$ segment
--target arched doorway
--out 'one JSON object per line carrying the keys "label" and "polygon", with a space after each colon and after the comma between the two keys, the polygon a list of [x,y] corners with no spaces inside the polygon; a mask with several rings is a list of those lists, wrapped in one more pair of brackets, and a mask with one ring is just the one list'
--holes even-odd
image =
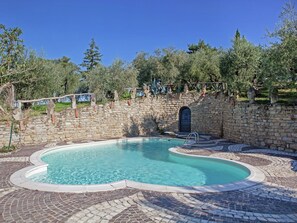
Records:
{"label": "arched doorway", "polygon": [[179,131],[182,132],[191,132],[191,111],[189,107],[182,107],[179,112]]}

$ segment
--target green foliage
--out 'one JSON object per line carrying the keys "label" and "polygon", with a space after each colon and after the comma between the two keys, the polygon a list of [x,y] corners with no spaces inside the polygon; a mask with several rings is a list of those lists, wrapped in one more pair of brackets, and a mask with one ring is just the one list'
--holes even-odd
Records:
{"label": "green foliage", "polygon": [[98,66],[91,70],[87,75],[87,81],[89,88],[90,86],[90,91],[96,94],[96,99],[103,102],[112,97],[114,91],[116,90],[118,93],[118,95],[123,95],[127,90],[129,88],[137,87],[138,84],[137,79],[138,71],[133,67],[129,65],[125,65],[122,61],[116,60],[112,65],[108,67]]}
{"label": "green foliage", "polygon": [[90,92],[90,88],[89,83],[90,77],[88,77],[90,74],[90,72],[98,67],[102,67],[101,63],[100,65],[102,55],[99,51],[99,47],[96,44],[94,39],[91,39],[90,46],[89,44],[89,49],[86,50],[85,55],[83,59],[83,63],[79,65],[87,69],[87,71],[81,71],[82,78],[78,88],[77,92],[81,93],[85,93]]}
{"label": "green foliage", "polygon": [[78,67],[69,61],[69,58],[63,57],[62,59],[54,60],[45,60],[41,58],[36,56],[35,53],[31,53],[27,60],[30,64],[29,66],[33,68],[20,76],[20,78],[14,81],[16,87],[17,97],[19,99],[31,99],[36,98],[58,96],[67,94],[75,92],[79,83],[79,79],[80,75],[78,72]]}
{"label": "green foliage", "polygon": [[224,81],[227,81],[229,91],[234,94],[245,94],[249,88],[253,86],[260,74],[260,66],[261,52],[260,48],[255,46],[246,40],[245,37],[241,37],[239,31],[237,30],[234,38],[232,48],[227,51],[223,57],[221,61],[221,71]]}
{"label": "green foliage", "polygon": [[[132,88],[137,86],[150,85],[155,81],[161,81],[162,85],[173,85],[174,90],[181,90],[186,83],[191,90],[198,86],[202,87],[201,82],[227,82],[228,89],[231,94],[244,96],[249,88],[259,89],[263,86],[269,93],[279,89],[279,95],[282,89],[297,89],[297,13],[294,5],[289,3],[283,8],[278,26],[273,32],[269,34],[273,41],[269,46],[264,48],[255,46],[251,43],[237,30],[232,41],[232,47],[224,51],[213,47],[201,40],[196,44],[188,44],[188,52],[172,48],[158,49],[151,55],[142,52],[138,54],[131,64],[126,64],[117,59],[111,66],[104,66],[100,64],[102,56],[93,38],[86,52],[81,66],[86,69],[82,72],[78,66],[71,62],[66,56],[56,60],[47,60],[39,56],[33,51],[26,50],[21,39],[22,30],[18,28],[8,28],[0,24],[0,87],[11,82],[16,88],[16,99],[28,99],[63,95],[78,92],[94,92],[98,101],[104,101],[111,99],[115,90],[121,98],[130,98],[126,88]],[[0,106],[3,106],[4,100],[0,99]]]}
{"label": "green foliage", "polygon": [[211,47],[202,41],[201,40],[195,48],[193,44],[192,52],[188,53],[170,48],[155,51],[155,54],[150,56],[144,53],[139,53],[134,60],[133,64],[139,72],[138,79],[140,86],[144,84],[151,84],[154,79],[161,80],[163,84],[172,84],[176,86],[182,86],[186,83],[190,86],[197,84],[197,82],[221,81],[220,66],[220,60],[222,55],[221,51]]}
{"label": "green foliage", "polygon": [[208,46],[207,47],[199,48],[196,52],[191,54],[190,57],[190,68],[189,73],[191,77],[191,82],[217,82],[221,80],[220,65],[220,61],[222,53],[219,51]]}
{"label": "green foliage", "polygon": [[109,80],[108,72],[106,67],[102,66],[98,66],[86,73],[86,80],[85,85],[89,87],[89,91],[93,93],[95,93],[97,102],[98,101],[102,101],[103,102],[106,98],[106,94],[108,90]]}
{"label": "green foliage", "polygon": [[[287,105],[296,105],[297,91],[296,89],[282,89],[280,88],[276,91],[278,91],[278,97],[279,99],[277,103]],[[256,103],[259,104],[270,104],[270,99],[269,101],[270,95],[270,89],[264,88],[265,89],[261,89],[259,93],[257,95],[255,99]],[[238,101],[247,102],[250,100],[246,97],[240,97]]]}
{"label": "green foliage", "polygon": [[188,56],[185,52],[176,50],[172,48],[168,48],[161,51],[162,52],[159,57],[160,57],[160,63],[159,67],[161,67],[159,74],[159,78],[161,79],[163,83],[168,84],[176,84],[179,76],[181,76],[182,72],[182,70],[184,67]]}
{"label": "green foliage", "polygon": [[178,83],[182,79],[184,79],[185,73],[187,73],[186,69],[188,60],[189,59],[189,55],[183,51],[176,50],[172,48],[168,48],[160,50],[159,49],[155,51],[154,55],[149,56],[148,54],[144,53],[139,53],[136,57],[133,62],[133,66],[138,70],[139,74],[137,78],[140,86],[144,84],[151,84],[154,79],[160,79],[163,84],[174,84]]}
{"label": "green foliage", "polygon": [[23,73],[26,68],[24,62],[24,50],[23,41],[20,37],[22,33],[21,29],[17,28],[6,28],[4,25],[0,24],[0,85],[7,83],[12,82],[16,75]]}
{"label": "green foliage", "polygon": [[136,69],[129,65],[125,65],[121,60],[116,60],[109,68],[108,66],[109,84],[109,90],[112,91],[117,90],[118,94],[121,95],[125,92],[127,88],[133,88],[137,86],[138,85],[137,78],[138,73]]}
{"label": "green foliage", "polygon": [[138,54],[137,55],[135,59],[134,59],[132,65],[136,68],[139,73],[139,74],[137,77],[138,82],[141,87],[144,84],[151,83],[154,78],[156,78],[157,69],[158,69],[157,63],[157,59],[152,56],[150,56],[147,54],[143,52],[142,52]]}
{"label": "green foliage", "polygon": [[279,83],[284,87],[297,88],[297,12],[295,7],[292,3],[287,3],[284,8],[280,16],[280,22],[277,28],[272,33],[268,33],[271,38],[276,38],[278,41],[273,42],[270,47],[266,49],[265,54],[263,58],[263,81],[267,87],[271,88],[275,88]]}
{"label": "green foliage", "polygon": [[57,60],[56,65],[58,67],[60,75],[62,78],[62,83],[63,91],[60,93],[64,95],[74,93],[77,89],[78,88],[80,75],[79,71],[79,67],[70,61],[70,58],[64,56],[60,59]]}
{"label": "green foliage", "polygon": [[2,24],[0,24],[0,63],[1,67],[0,74],[2,74],[8,72],[12,69],[16,69],[22,61],[22,58],[24,50],[23,41],[20,37],[22,33],[22,30],[16,27],[17,28],[7,28]]}
{"label": "green foliage", "polygon": [[[35,105],[30,108],[31,109],[30,114],[32,116],[37,116],[42,114],[46,114],[47,109],[47,105]],[[60,112],[65,110],[69,108],[71,108],[72,105],[71,102],[58,102],[56,103],[55,104],[55,112]],[[90,102],[77,102],[77,108],[81,108],[86,107],[90,105]]]}
{"label": "green foliage", "polygon": [[23,41],[20,37],[22,31],[18,28],[7,29],[4,25],[0,25],[0,76],[1,84],[12,83],[15,87],[16,95],[16,99],[29,99],[62,95],[63,94],[74,93],[77,87],[79,80],[78,67],[69,61],[71,60],[67,57],[57,60],[46,60],[36,55],[35,51],[29,51],[25,50],[23,44],[22,46]]}
{"label": "green foliage", "polygon": [[0,149],[0,153],[6,153],[11,152],[17,149],[17,147],[13,145],[9,145],[11,146],[4,146],[1,148]]}
{"label": "green foliage", "polygon": [[147,82],[151,81],[151,75],[150,70],[151,70],[148,65],[147,60],[147,54],[143,52],[141,52],[137,54],[132,63],[133,66],[138,70],[139,74],[137,78],[139,85],[141,86],[145,83],[149,83]]}
{"label": "green foliage", "polygon": [[96,44],[94,39],[91,39],[90,46],[89,44],[89,49],[86,50],[84,59],[83,60],[83,64],[82,62],[81,66],[86,68],[88,71],[92,69],[93,69],[100,64],[102,55],[100,54],[98,46]]}
{"label": "green foliage", "polygon": [[211,47],[210,45],[205,43],[204,40],[199,40],[198,44],[192,44],[188,45],[188,53],[191,54],[196,52],[202,50],[210,49]]}
{"label": "green foliage", "polygon": [[128,100],[126,99],[131,99],[131,93],[127,91],[125,92],[121,95],[121,99]]}

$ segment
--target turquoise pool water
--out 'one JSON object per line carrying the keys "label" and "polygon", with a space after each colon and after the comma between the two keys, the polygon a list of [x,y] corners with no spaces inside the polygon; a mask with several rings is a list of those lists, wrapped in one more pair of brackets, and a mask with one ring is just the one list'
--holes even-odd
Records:
{"label": "turquoise pool water", "polygon": [[148,140],[106,144],[94,146],[79,148],[55,150],[45,153],[41,158],[48,166],[47,172],[36,174],[30,177],[33,181],[55,184],[82,185],[103,184],[119,181],[125,179],[144,183],[177,186],[196,186],[203,185],[224,184],[242,180],[249,176],[250,172],[247,168],[238,164],[222,160],[203,158],[189,157],[171,153],[167,150],[171,147],[181,145],[184,141],[173,139],[174,140],[154,138]]}

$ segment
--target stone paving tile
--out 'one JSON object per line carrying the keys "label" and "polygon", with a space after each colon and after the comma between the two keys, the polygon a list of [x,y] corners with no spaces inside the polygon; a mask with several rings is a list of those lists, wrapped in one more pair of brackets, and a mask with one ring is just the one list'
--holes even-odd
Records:
{"label": "stone paving tile", "polygon": [[115,223],[119,222],[122,223],[135,223],[142,222],[153,223],[153,221],[146,216],[143,212],[138,209],[137,205],[133,205],[123,211],[122,212],[111,219],[110,222]]}
{"label": "stone paving tile", "polygon": [[293,152],[279,151],[281,150],[269,149],[264,149],[254,148],[250,150],[246,150],[242,152],[254,153],[268,155],[270,156],[283,157],[297,159],[297,152],[291,153]]}
{"label": "stone paving tile", "polygon": [[63,193],[55,193],[35,191],[20,189],[10,193],[0,199],[0,211],[2,211],[2,216],[6,222],[27,221],[39,222],[48,220],[51,222],[64,222],[75,213],[92,205],[106,201],[110,201],[131,195],[137,192],[134,190],[120,190],[107,192],[79,194]]}
{"label": "stone paving tile", "polygon": [[273,162],[272,161],[267,159],[254,156],[242,154],[236,154],[240,159],[240,161],[246,163],[250,164],[254,166],[264,166],[269,165]]}
{"label": "stone paving tile", "polygon": [[39,145],[41,146],[22,146],[21,149],[19,149],[10,153],[7,154],[3,153],[1,154],[0,152],[0,158],[3,157],[23,157],[28,156],[28,157],[32,155],[35,152],[39,150],[44,148],[44,145]]}
{"label": "stone paving tile", "polygon": [[3,162],[27,162],[29,161],[29,157],[1,157],[0,159],[0,163]]}
{"label": "stone paving tile", "polygon": [[250,193],[246,193],[241,191],[230,191],[232,192],[216,193],[194,194],[190,195],[201,202],[206,203],[210,203],[218,207],[229,208],[227,209],[238,211],[253,212],[269,214],[295,214],[297,211],[297,203],[288,202],[286,201],[282,201],[277,199],[260,197]]}
{"label": "stone paving tile", "polygon": [[[154,192],[143,192],[144,196],[148,202],[149,202],[160,208],[167,210],[170,212],[178,213],[180,215],[184,216],[184,218],[189,217],[196,219],[205,220],[205,221],[226,222],[236,222],[237,219],[233,219],[233,215],[226,216],[222,216],[218,214],[213,214],[203,209],[203,207],[192,207],[187,204],[180,201],[176,199],[172,196],[169,194],[162,194]],[[253,222],[248,219],[246,220],[241,218],[241,222]]]}
{"label": "stone paving tile", "polygon": [[11,175],[12,174],[18,170],[23,168],[29,165],[29,162],[0,162],[0,189],[3,188],[7,188],[12,186],[9,180],[9,179]]}
{"label": "stone paving tile", "polygon": [[297,190],[278,185],[273,183],[266,182],[258,186],[257,184],[257,186],[245,189],[244,191],[255,195],[259,197],[275,199],[276,200],[287,201],[293,203],[297,203]]}
{"label": "stone paving tile", "polygon": [[297,222],[297,154],[281,151],[266,149],[261,149],[241,144],[237,144],[204,135],[201,143],[192,149],[180,148],[179,152],[201,155],[219,157],[243,162],[257,167],[263,171],[266,176],[266,181],[261,184],[241,190],[217,193],[188,194],[176,193],[164,193],[131,189],[125,189],[105,192],[74,194],[70,193],[56,193],[35,191],[13,187],[9,181],[10,175],[17,170],[29,165],[28,159],[31,154],[40,149],[45,145],[26,147],[7,155],[0,154],[0,222],[111,222],[209,222],[226,222],[230,223],[239,222]]}
{"label": "stone paving tile", "polygon": [[214,157],[227,159],[232,160],[238,161],[241,159],[237,156],[239,155],[235,153],[230,152],[232,153],[221,152],[217,152],[219,153],[215,153],[211,155],[210,156],[210,157]]}
{"label": "stone paving tile", "polygon": [[293,188],[297,189],[297,176],[295,177],[268,177],[270,176],[266,177],[267,182],[275,183],[276,184],[287,187],[292,188]]}
{"label": "stone paving tile", "polygon": [[236,144],[228,146],[228,151],[233,152],[238,152],[242,151],[243,147],[244,148],[249,146],[245,144]]}

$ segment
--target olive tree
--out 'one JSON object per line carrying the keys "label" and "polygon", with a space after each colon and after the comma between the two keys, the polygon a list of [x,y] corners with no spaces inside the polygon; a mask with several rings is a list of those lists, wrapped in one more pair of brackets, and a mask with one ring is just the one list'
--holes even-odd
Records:
{"label": "olive tree", "polygon": [[272,89],[277,87],[278,84],[284,87],[293,87],[297,88],[297,27],[297,12],[295,6],[291,3],[287,3],[284,7],[279,17],[280,21],[277,27],[273,32],[269,33],[269,35],[273,40],[277,39],[271,45],[269,49],[267,49],[265,61],[265,69],[263,70],[267,85]]}
{"label": "olive tree", "polygon": [[138,83],[137,79],[138,71],[133,66],[129,64],[125,64],[122,60],[115,60],[111,66],[105,67],[101,65],[97,66],[89,72],[87,78],[87,82],[89,86],[91,92],[95,93],[97,100],[102,102],[106,101],[110,97],[112,97],[113,92],[116,90],[121,97],[125,93],[128,88],[132,88],[137,87]]}
{"label": "olive tree", "polygon": [[239,95],[246,94],[248,89],[252,88],[259,75],[260,71],[261,51],[260,47],[256,47],[251,43],[247,41],[245,37],[240,35],[239,31],[237,30],[234,38],[232,41],[232,47],[226,52],[222,58],[221,63],[221,71],[223,79],[227,82],[230,93],[235,95]]}
{"label": "olive tree", "polygon": [[215,49],[208,47],[206,48],[202,48],[196,51],[190,55],[190,59],[191,63],[190,68],[190,73],[192,80],[192,81],[201,82],[217,82],[221,80],[220,65],[220,61],[222,53],[219,51]]}

